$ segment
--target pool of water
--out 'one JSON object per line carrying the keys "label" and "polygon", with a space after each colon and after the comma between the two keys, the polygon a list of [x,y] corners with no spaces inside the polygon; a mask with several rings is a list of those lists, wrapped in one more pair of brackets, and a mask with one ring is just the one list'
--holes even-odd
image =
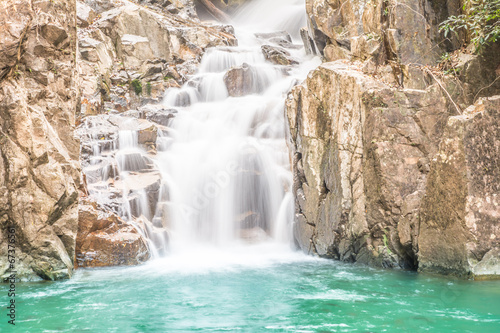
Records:
{"label": "pool of water", "polygon": [[[500,281],[480,282],[464,281],[418,274],[414,272],[375,269],[314,258],[272,245],[260,245],[231,251],[214,249],[195,250],[136,267],[77,270],[73,279],[61,282],[21,283],[17,285],[17,314],[15,331],[23,332],[398,332],[500,332]],[[12,331],[4,313],[0,325],[0,331]],[[7,285],[1,285],[2,300],[6,303]]]}

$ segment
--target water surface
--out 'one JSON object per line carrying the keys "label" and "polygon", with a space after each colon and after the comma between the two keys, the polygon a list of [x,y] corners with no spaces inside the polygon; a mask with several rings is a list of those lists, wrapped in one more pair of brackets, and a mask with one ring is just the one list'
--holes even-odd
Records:
{"label": "water surface", "polygon": [[[423,275],[412,272],[381,270],[308,257],[277,245],[262,244],[257,246],[236,247],[231,251],[210,248],[196,249],[136,267],[100,269],[79,269],[71,281],[18,284],[16,330],[20,332],[398,332],[500,332],[500,282],[482,282],[464,281]],[[11,331],[4,314],[0,324],[0,331]],[[1,294],[6,295],[7,286],[1,285]]]}

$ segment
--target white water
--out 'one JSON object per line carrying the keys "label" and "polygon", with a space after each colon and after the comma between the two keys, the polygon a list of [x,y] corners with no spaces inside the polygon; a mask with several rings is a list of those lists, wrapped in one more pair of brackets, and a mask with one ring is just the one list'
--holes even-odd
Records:
{"label": "white water", "polygon": [[[238,47],[222,47],[209,49],[204,56],[197,75],[182,88],[167,91],[164,101],[165,107],[175,107],[180,111],[171,125],[173,129],[170,135],[173,140],[168,149],[159,153],[157,162],[169,191],[168,218],[158,212],[156,218],[168,219],[171,231],[170,244],[173,252],[182,252],[201,244],[223,247],[232,247],[242,239],[248,242],[266,241],[289,243],[293,218],[292,179],[285,137],[284,99],[297,78],[303,79],[308,70],[317,65],[317,59],[307,61],[303,49],[288,50],[292,56],[303,61],[302,65],[291,69],[291,75],[284,77],[282,69],[266,61],[260,47],[270,42],[257,39],[254,34],[284,30],[295,36],[305,23],[305,9],[302,1],[282,1],[257,1],[242,9],[234,24],[239,43]],[[251,91],[259,92],[241,97],[229,97],[223,78],[227,70],[247,63],[252,70],[253,84]]]}
{"label": "white water", "polygon": [[[103,202],[112,202],[111,185],[124,199],[119,211],[124,218],[134,223],[147,239],[154,258],[169,252],[166,265],[175,265],[187,261],[197,267],[231,265],[239,260],[266,262],[287,261],[289,257],[293,216],[292,178],[286,141],[286,121],[284,113],[284,103],[288,91],[320,63],[320,59],[307,57],[297,38],[300,28],[305,25],[305,10],[303,0],[257,0],[244,7],[236,17],[234,24],[239,46],[208,49],[202,59],[197,73],[181,88],[167,90],[162,104],[165,108],[178,110],[168,129],[160,131],[157,140],[157,154],[150,154],[138,144],[138,129],[141,120],[116,117],[109,121],[120,128],[113,149],[117,150],[112,159],[102,152],[102,140],[92,147],[94,153],[90,168],[97,170],[104,164],[101,176],[89,187],[91,194]],[[286,30],[294,38],[287,51],[301,64],[286,69],[266,61],[261,49],[261,45],[276,45],[268,40],[256,38],[255,33],[266,33]],[[252,81],[248,89],[254,93],[239,97],[230,97],[224,81],[226,71],[244,64],[249,65]],[[151,199],[151,191],[157,191],[157,197]]]}

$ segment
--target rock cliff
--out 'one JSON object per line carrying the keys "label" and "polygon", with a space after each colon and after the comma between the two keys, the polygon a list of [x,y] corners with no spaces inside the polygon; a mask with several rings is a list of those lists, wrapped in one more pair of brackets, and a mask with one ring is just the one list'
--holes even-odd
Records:
{"label": "rock cliff", "polygon": [[76,236],[78,225],[78,188],[80,181],[79,162],[79,142],[73,137],[77,101],[76,68],[76,9],[74,0],[44,1],[5,0],[0,3],[0,34],[2,38],[0,50],[0,237],[2,246],[0,250],[0,277],[5,275],[9,265],[7,255],[7,226],[14,226],[16,235],[15,264],[18,278],[25,280],[69,278],[72,274]]}
{"label": "rock cliff", "polygon": [[287,100],[286,113],[290,130],[290,147],[293,164],[296,205],[294,236],[297,245],[307,252],[344,261],[359,262],[381,267],[398,267],[477,278],[493,277],[499,273],[498,231],[500,211],[497,195],[499,149],[499,127],[497,98],[481,99],[470,107],[478,97],[500,93],[497,78],[500,61],[495,44],[481,55],[459,55],[460,76],[444,75],[433,67],[445,50],[452,50],[459,45],[458,39],[445,40],[438,34],[438,24],[448,16],[459,12],[460,3],[451,1],[445,7],[437,1],[362,1],[306,0],[310,24],[301,33],[307,49],[324,57],[325,63],[309,74],[307,80],[293,89]]}

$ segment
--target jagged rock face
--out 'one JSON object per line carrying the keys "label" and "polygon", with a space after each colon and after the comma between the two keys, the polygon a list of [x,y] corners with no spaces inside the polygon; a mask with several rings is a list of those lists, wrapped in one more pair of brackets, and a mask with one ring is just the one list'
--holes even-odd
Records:
{"label": "jagged rock face", "polygon": [[498,200],[500,177],[498,172],[500,139],[498,117],[500,97],[483,100],[459,116],[437,84],[431,85],[425,90],[405,89],[394,89],[360,72],[355,65],[347,65],[339,61],[324,64],[310,74],[304,84],[296,87],[289,96],[286,108],[290,129],[296,203],[294,234],[297,245],[307,252],[314,252],[321,256],[385,267],[417,268],[421,271],[478,278],[498,277],[500,271],[498,234],[500,211]]}
{"label": "jagged rock face", "polygon": [[[79,142],[73,137],[77,96],[75,55],[76,51],[76,17],[75,0],[44,1],[4,0],[0,4],[0,112],[0,236],[1,244],[7,244],[6,226],[15,226],[17,236],[15,265],[19,278],[25,280],[49,279],[53,280],[70,277],[72,273],[76,234],[78,225],[78,186],[80,177],[78,164]],[[0,249],[0,276],[4,276],[8,267],[6,246]]]}
{"label": "jagged rock face", "polygon": [[463,115],[451,117],[448,121],[438,152],[432,161],[430,174],[428,178],[426,195],[422,204],[418,254],[420,270],[441,273],[453,273],[468,277],[483,278],[500,275],[500,196],[500,95],[490,98],[481,100],[466,110]]}
{"label": "jagged rock face", "polygon": [[287,115],[291,131],[294,175],[294,191],[296,198],[296,220],[294,226],[294,233],[297,244],[307,252],[315,252],[321,256],[370,264],[377,266],[414,268],[417,264],[416,260],[419,210],[421,199],[424,195],[429,167],[429,157],[437,152],[440,134],[450,114],[447,103],[437,87],[432,85],[428,90],[396,90],[340,62],[324,64],[310,74],[304,84],[296,87],[287,99]]}
{"label": "jagged rock face", "polygon": [[[184,82],[192,71],[191,67],[197,64],[206,48],[219,45],[234,45],[236,41],[233,35],[226,32],[226,27],[218,26],[204,26],[197,20],[188,20],[161,8],[147,8],[125,0],[120,0],[106,6],[97,6],[98,1],[85,1],[95,8],[100,17],[89,26],[81,25],[79,32],[79,70],[81,74],[82,100],[82,115],[96,114],[111,110],[125,111],[136,108],[148,102],[158,102],[162,97],[164,91],[171,87],[177,87]],[[188,6],[190,1],[173,1],[181,7],[181,2]],[[88,10],[83,10],[79,15],[85,17]],[[148,1],[135,1],[143,5]],[[83,4],[79,8],[86,8]]]}
{"label": "jagged rock face", "polygon": [[306,0],[306,6],[309,17],[309,35],[314,41],[314,51],[323,54],[328,61],[344,58],[359,57],[364,58],[371,57],[380,62],[383,58],[399,62],[403,64],[415,63],[422,64],[433,64],[441,55],[443,51],[437,24],[441,22],[448,16],[459,12],[460,0],[449,1],[445,4],[439,4],[437,0],[428,1],[396,0],[354,1],[327,0]]}
{"label": "jagged rock face", "polygon": [[79,267],[97,267],[127,265],[136,265],[144,262],[148,260],[150,256],[145,240],[138,232],[134,226],[125,222],[115,214],[101,208],[94,202],[86,200],[81,200],[79,207],[79,216],[78,235],[76,241],[76,265]]}

